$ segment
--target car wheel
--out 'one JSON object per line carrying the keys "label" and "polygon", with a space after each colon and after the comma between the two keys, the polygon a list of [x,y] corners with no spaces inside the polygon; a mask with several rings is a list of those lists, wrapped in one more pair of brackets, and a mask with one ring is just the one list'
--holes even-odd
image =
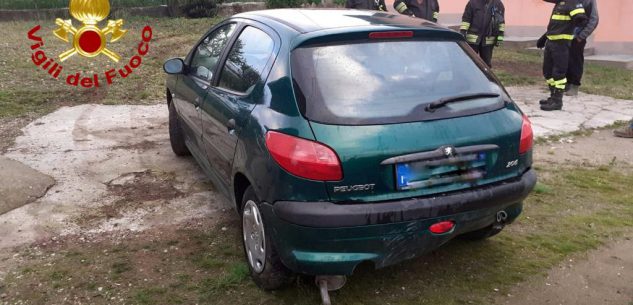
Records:
{"label": "car wheel", "polygon": [[477,230],[463,234],[459,236],[462,239],[475,241],[477,240],[481,240],[489,238],[498,234],[504,229],[500,228],[494,225],[490,225],[490,226]]}
{"label": "car wheel", "polygon": [[183,135],[180,119],[176,110],[173,101],[169,106],[169,129],[170,141],[173,152],[178,156],[186,156],[190,155],[190,152],[186,146],[184,139],[184,133]]}
{"label": "car wheel", "polygon": [[273,290],[281,288],[287,285],[293,281],[294,275],[281,261],[269,234],[267,234],[262,216],[259,209],[259,201],[255,195],[251,185],[245,191],[242,201],[242,233],[244,250],[251,277],[260,288],[267,290]]}

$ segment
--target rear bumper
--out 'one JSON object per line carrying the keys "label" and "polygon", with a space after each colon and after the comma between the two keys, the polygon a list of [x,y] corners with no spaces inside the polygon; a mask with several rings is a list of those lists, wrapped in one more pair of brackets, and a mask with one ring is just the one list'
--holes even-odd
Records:
{"label": "rear bumper", "polygon": [[472,190],[468,190],[437,197],[423,198],[381,203],[354,204],[340,205],[327,202],[278,202],[274,204],[274,212],[277,217],[287,222],[302,226],[325,228],[349,227],[392,223],[439,217],[480,209],[484,209],[521,201],[531,192],[536,182],[536,174],[531,168],[518,179],[511,181],[484,187]]}
{"label": "rear bumper", "polygon": [[[495,222],[497,212],[504,210],[508,215],[508,222],[512,222],[522,212],[522,202],[533,188],[536,182],[536,176],[533,170],[529,170],[518,179],[500,184],[431,198],[411,199],[401,201],[369,204],[337,205],[332,203],[316,202],[278,202],[274,205],[262,204],[261,210],[266,221],[267,231],[271,236],[285,265],[295,272],[307,274],[332,275],[351,274],[358,264],[369,261],[377,268],[383,267],[430,252],[458,235],[489,226]],[[456,223],[453,231],[440,235],[431,234],[428,230],[429,226],[441,220],[451,220]]]}

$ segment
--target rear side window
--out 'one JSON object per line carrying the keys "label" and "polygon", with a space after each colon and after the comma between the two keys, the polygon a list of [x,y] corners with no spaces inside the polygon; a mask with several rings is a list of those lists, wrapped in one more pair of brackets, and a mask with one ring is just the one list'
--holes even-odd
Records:
{"label": "rear side window", "polygon": [[[502,94],[502,90],[492,77],[481,70],[457,41],[413,41],[383,41],[301,47],[293,51],[291,58],[293,79],[296,97],[305,116],[310,120],[331,124],[354,125],[396,123],[424,120],[428,113],[423,109],[427,104],[441,99],[458,95],[477,93],[495,93]],[[455,113],[456,117],[461,110],[468,110],[472,115],[472,108],[487,107],[499,104],[499,98],[485,98],[449,104],[440,111]]]}
{"label": "rear side window", "polygon": [[244,29],[234,44],[229,54],[220,76],[220,81],[219,86],[240,93],[249,93],[256,84],[261,80],[263,71],[273,52],[274,43],[273,39],[264,32],[256,28],[248,26]]}

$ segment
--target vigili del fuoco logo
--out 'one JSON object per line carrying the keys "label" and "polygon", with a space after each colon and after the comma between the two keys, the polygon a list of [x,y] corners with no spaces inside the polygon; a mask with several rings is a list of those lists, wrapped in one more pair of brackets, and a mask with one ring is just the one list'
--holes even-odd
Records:
{"label": "vigili del fuoco logo", "polygon": [[69,44],[70,48],[66,51],[58,55],[56,59],[47,55],[44,50],[45,43],[43,38],[37,35],[41,29],[41,25],[37,25],[28,32],[28,37],[33,43],[30,47],[33,52],[32,59],[34,64],[56,79],[64,79],[68,85],[90,88],[113,84],[116,78],[126,78],[141,66],[144,56],[148,54],[150,48],[149,44],[152,38],[152,30],[151,26],[145,26],[140,34],[140,40],[136,52],[122,68],[107,70],[100,74],[83,75],[79,72],[68,72],[64,74],[64,68],[61,63],[69,60],[76,55],[90,59],[99,56],[105,56],[115,63],[121,62],[121,56],[115,51],[116,42],[127,36],[128,32],[124,27],[124,19],[108,20],[103,28],[99,28],[99,23],[108,17],[110,13],[110,4],[108,0],[70,0],[69,7],[70,15],[81,23],[75,26],[72,19],[64,20],[57,18],[55,22],[58,27],[53,33],[55,37]]}

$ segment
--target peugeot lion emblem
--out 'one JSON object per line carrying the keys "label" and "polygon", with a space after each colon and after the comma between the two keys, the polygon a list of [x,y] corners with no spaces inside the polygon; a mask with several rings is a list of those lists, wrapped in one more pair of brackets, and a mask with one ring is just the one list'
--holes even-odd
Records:
{"label": "peugeot lion emblem", "polygon": [[454,147],[447,146],[449,147],[444,147],[443,151],[445,156],[448,157],[454,157],[456,152]]}

